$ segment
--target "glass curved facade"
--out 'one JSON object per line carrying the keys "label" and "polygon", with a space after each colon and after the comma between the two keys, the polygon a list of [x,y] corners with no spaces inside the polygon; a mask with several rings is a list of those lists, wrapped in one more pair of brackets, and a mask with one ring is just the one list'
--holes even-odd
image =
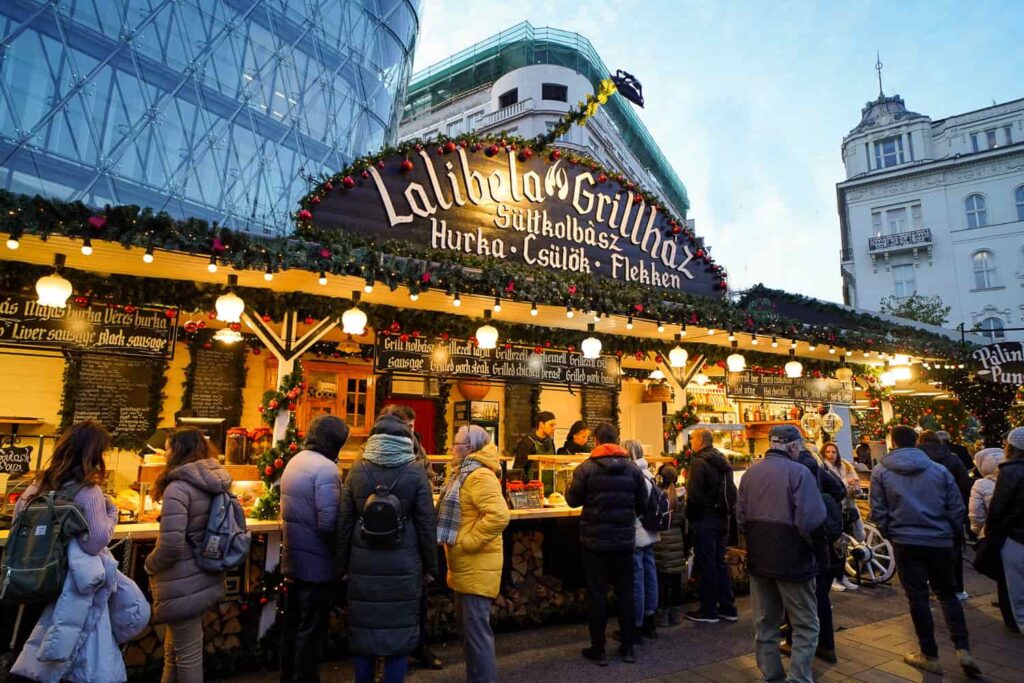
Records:
{"label": "glass curved facade", "polygon": [[412,55],[419,27],[419,0],[62,0],[1,0],[0,5],[0,189],[92,204],[134,204],[181,217],[196,216],[262,235],[290,231],[290,214],[308,187],[308,177],[337,171],[355,158],[393,141],[411,67]]}

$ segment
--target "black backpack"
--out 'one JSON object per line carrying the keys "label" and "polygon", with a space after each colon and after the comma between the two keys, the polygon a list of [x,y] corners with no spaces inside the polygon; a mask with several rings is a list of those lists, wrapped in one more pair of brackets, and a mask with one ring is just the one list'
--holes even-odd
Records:
{"label": "black backpack", "polygon": [[651,483],[651,486],[645,510],[640,519],[642,527],[649,532],[659,532],[666,531],[670,528],[672,516],[667,496],[660,487]]}
{"label": "black backpack", "polygon": [[15,604],[22,602],[49,602],[61,594],[67,571],[68,544],[73,536],[88,531],[88,525],[80,508],[73,497],[86,485],[79,483],[58,490],[40,491],[18,514],[13,521],[0,563],[0,603]]}
{"label": "black backpack", "polygon": [[396,546],[401,539],[405,521],[405,516],[401,500],[391,492],[403,476],[410,463],[406,463],[399,470],[394,480],[387,486],[375,479],[368,467],[367,472],[374,484],[374,492],[365,500],[359,522],[359,530],[362,538],[369,543],[377,546],[390,547]]}

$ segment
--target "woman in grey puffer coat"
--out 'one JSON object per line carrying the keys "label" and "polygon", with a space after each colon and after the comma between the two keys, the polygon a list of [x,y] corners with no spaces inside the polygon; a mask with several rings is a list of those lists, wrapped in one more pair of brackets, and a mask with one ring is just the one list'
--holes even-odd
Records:
{"label": "woman in grey puffer coat", "polygon": [[203,643],[202,614],[223,599],[225,592],[224,573],[211,573],[201,570],[196,562],[190,541],[200,541],[207,525],[213,497],[230,489],[231,479],[224,467],[215,458],[215,451],[196,428],[177,430],[168,440],[166,469],[154,484],[154,498],[163,500],[159,536],[155,547],[145,561],[145,568],[150,577],[155,623],[165,623],[163,683],[201,683],[203,679]]}

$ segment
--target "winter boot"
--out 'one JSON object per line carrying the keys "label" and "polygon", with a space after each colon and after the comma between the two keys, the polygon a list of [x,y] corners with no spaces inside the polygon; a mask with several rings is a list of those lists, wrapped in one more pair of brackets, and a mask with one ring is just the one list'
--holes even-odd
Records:
{"label": "winter boot", "polygon": [[640,632],[643,638],[653,640],[657,639],[658,636],[655,625],[655,615],[645,615],[644,617],[642,626]]}

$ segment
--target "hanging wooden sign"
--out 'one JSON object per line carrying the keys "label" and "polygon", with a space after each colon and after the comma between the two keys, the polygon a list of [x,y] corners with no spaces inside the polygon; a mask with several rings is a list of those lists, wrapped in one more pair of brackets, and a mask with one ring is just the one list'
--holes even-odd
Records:
{"label": "hanging wooden sign", "polygon": [[992,382],[1017,385],[1024,385],[1024,343],[1013,341],[1005,341],[991,344],[975,349],[972,353],[973,358],[983,366],[975,372],[979,378]]}
{"label": "hanging wooden sign", "polygon": [[726,389],[728,397],[742,399],[751,399],[760,401],[805,402],[851,405],[854,401],[853,382],[829,378],[791,378],[777,375],[761,374],[746,371],[735,373],[731,372],[727,373]]}
{"label": "hanging wooden sign", "polygon": [[695,239],[657,205],[584,163],[571,163],[555,153],[533,154],[492,145],[467,146],[450,143],[434,152],[423,149],[407,157],[396,155],[333,188],[300,214],[299,232],[339,231],[423,245],[435,249],[482,257],[489,257],[590,277],[600,277],[640,285],[720,298],[725,292],[722,276]]}

